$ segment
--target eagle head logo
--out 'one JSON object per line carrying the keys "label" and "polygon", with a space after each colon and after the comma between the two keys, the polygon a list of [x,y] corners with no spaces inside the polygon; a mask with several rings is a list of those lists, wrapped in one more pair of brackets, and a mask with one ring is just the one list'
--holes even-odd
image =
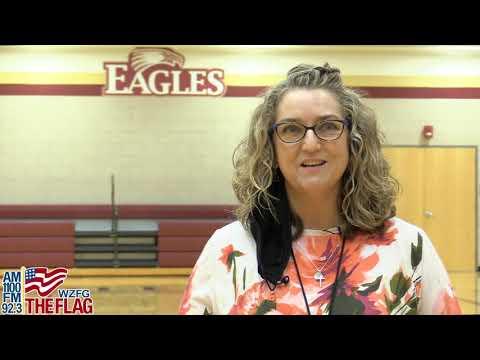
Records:
{"label": "eagle head logo", "polygon": [[140,48],[136,48],[130,53],[129,58],[129,63],[132,69],[136,72],[141,72],[153,66],[160,65],[167,65],[173,67],[177,67],[182,68],[185,62],[185,57],[181,54],[169,48],[156,48],[142,47]]}

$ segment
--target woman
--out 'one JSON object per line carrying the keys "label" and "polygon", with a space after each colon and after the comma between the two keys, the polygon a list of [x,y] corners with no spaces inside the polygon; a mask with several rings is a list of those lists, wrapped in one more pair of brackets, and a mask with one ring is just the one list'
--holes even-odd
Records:
{"label": "woman", "polygon": [[248,136],[235,150],[233,187],[240,204],[236,211],[238,220],[216,231],[205,246],[193,270],[180,307],[180,314],[460,314],[460,309],[446,271],[427,234],[421,229],[396,217],[394,204],[398,187],[381,152],[381,139],[373,112],[364,104],[357,93],[343,85],[339,70],[327,65],[317,67],[302,64],[290,70],[286,79],[268,91],[253,115]]}

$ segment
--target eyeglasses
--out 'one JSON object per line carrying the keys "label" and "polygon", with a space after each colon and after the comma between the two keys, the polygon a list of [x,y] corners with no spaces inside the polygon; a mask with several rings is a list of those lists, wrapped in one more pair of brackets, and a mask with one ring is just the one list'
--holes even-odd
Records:
{"label": "eyeglasses", "polygon": [[302,124],[295,122],[285,122],[274,124],[270,130],[270,134],[276,133],[281,141],[287,143],[296,143],[301,141],[305,136],[308,130],[313,130],[315,134],[320,140],[327,141],[332,141],[338,139],[342,134],[346,125],[349,129],[351,124],[348,118],[344,120],[329,120],[321,121],[313,126],[308,127]]}

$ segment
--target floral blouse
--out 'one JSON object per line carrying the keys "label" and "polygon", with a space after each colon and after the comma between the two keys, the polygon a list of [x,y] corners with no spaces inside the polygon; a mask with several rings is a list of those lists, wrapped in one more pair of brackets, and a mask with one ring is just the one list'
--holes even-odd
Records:
{"label": "floral blouse", "polygon": [[[337,294],[334,305],[335,313],[375,315],[386,314],[396,315],[411,314],[461,314],[460,308],[444,266],[426,233],[421,229],[398,218],[387,220],[387,230],[383,236],[364,233],[359,233],[352,239],[346,240],[337,283]],[[307,315],[307,308],[292,256],[284,272],[290,281],[271,290],[258,273],[255,241],[237,220],[216,231],[206,244],[191,273],[179,310],[179,314],[268,314]],[[293,250],[311,314],[323,315],[329,313],[329,305],[338,265],[342,240],[338,231],[306,230],[300,238],[293,242]]]}

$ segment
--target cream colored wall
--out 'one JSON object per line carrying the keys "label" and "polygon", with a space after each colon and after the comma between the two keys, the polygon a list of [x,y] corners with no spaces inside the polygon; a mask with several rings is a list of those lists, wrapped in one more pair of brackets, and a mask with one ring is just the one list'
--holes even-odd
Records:
{"label": "cream colored wall", "polygon": [[401,145],[417,145],[424,144],[421,134],[424,125],[434,125],[434,137],[427,143],[431,145],[447,145],[451,146],[462,145],[480,145],[480,100],[476,99],[368,99],[367,103],[376,111],[380,127],[385,132],[388,144]]}
{"label": "cream colored wall", "polygon": [[250,111],[259,100],[251,98],[205,98],[192,100],[179,98],[32,97],[16,96],[12,97],[0,97],[1,120],[0,129],[0,168],[4,170],[1,179],[0,203],[16,204],[27,203],[105,203],[110,201],[110,174],[115,173],[117,188],[118,203],[229,204],[236,202],[230,185],[232,172],[231,158],[233,150],[245,131]]}

